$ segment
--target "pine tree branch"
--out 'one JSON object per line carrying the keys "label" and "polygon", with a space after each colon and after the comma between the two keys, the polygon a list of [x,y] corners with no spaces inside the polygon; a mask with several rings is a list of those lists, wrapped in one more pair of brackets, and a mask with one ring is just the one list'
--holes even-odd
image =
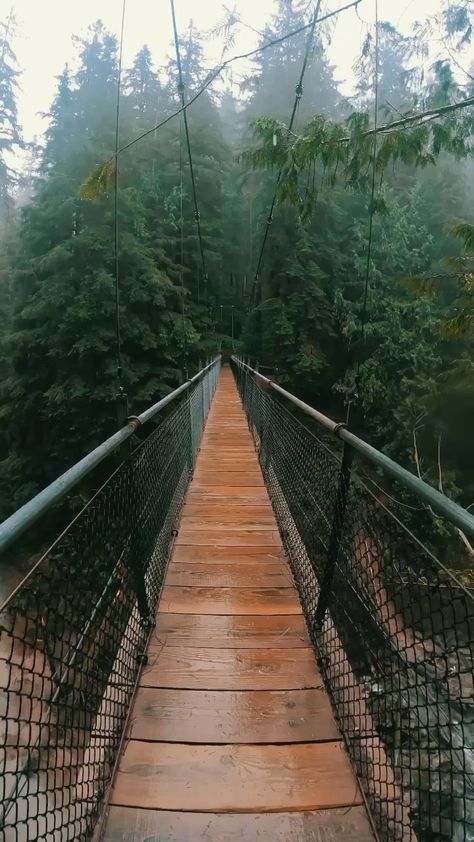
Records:
{"label": "pine tree branch", "polygon": [[[372,129],[369,129],[361,134],[361,137],[369,137],[380,134],[387,135],[391,134],[398,130],[419,122],[425,123],[439,118],[455,111],[469,107],[474,105],[474,95],[461,101],[437,108],[431,109],[404,117],[399,120],[384,124]],[[353,139],[350,135],[332,141],[336,144],[341,143],[348,143]],[[299,140],[305,140],[300,135]]]}
{"label": "pine tree branch", "polygon": [[474,82],[474,77],[461,65],[452,51],[445,41],[442,41],[444,47],[448,52],[451,59],[455,64],[470,80]]}

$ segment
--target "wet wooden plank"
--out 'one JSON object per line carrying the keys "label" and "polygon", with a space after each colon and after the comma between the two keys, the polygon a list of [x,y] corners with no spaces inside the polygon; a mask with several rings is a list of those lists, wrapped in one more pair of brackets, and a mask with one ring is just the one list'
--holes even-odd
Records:
{"label": "wet wooden plank", "polygon": [[204,532],[211,535],[225,533],[270,532],[274,533],[278,531],[273,517],[267,517],[262,524],[257,518],[254,522],[249,514],[241,523],[237,522],[231,517],[227,518],[227,522],[218,515],[215,515],[212,521],[203,519],[199,517],[193,517],[185,516],[181,518],[179,530],[182,533],[189,533]]}
{"label": "wet wooden plank", "polygon": [[201,562],[232,565],[246,563],[275,562],[283,560],[287,563],[283,548],[273,547],[269,548],[256,546],[250,548],[242,547],[229,547],[175,545],[173,553],[173,562],[186,562],[190,563]]}
{"label": "wet wooden plank", "polygon": [[180,523],[182,527],[198,527],[203,528],[207,525],[218,524],[221,526],[227,526],[251,528],[260,525],[270,526],[274,531],[276,527],[273,512],[267,508],[263,507],[254,507],[261,510],[252,512],[251,507],[236,507],[233,512],[231,506],[220,506],[216,505],[213,512],[209,511],[209,507],[205,505],[201,506],[198,504],[194,506],[190,505],[183,510],[181,516]]}
{"label": "wet wooden plank", "polygon": [[198,463],[196,467],[197,470],[213,470],[217,472],[223,472],[227,470],[237,471],[243,471],[247,469],[254,471],[259,470],[259,466],[257,461],[255,452],[248,452],[239,450],[238,454],[228,455],[227,449],[215,452],[214,450],[207,452],[200,451]]}
{"label": "wet wooden plank", "polygon": [[193,489],[202,486],[206,487],[215,485],[238,486],[257,486],[264,487],[264,483],[262,475],[260,471],[255,470],[237,471],[238,470],[221,472],[210,469],[199,468],[195,472],[192,484]]}
{"label": "wet wooden plank", "polygon": [[285,588],[247,588],[241,591],[235,588],[209,587],[177,587],[165,585],[160,602],[160,611],[171,613],[232,614],[294,614],[303,613],[296,590]]}
{"label": "wet wooden plank", "polygon": [[111,804],[140,807],[149,809],[190,810],[213,812],[312,810],[361,805],[361,799],[349,762],[341,742],[276,746],[231,745],[227,746],[201,746],[182,744],[149,743],[132,740],[128,743],[121,761],[110,800]]}
{"label": "wet wooden plank", "polygon": [[224,498],[231,502],[238,499],[240,500],[244,499],[249,501],[250,503],[263,501],[266,504],[269,500],[268,493],[264,487],[256,486],[238,486],[216,485],[199,488],[191,484],[186,499],[190,502],[213,502]]}
{"label": "wet wooden plank", "polygon": [[183,512],[152,639],[130,722],[132,729],[116,780],[105,840],[154,842],[260,840],[271,842],[329,842],[341,838],[367,842],[372,838],[362,809],[348,805],[361,803],[357,785],[341,743],[315,659],[256,454],[231,374],[224,370],[212,408]]}
{"label": "wet wooden plank", "polygon": [[159,811],[113,806],[110,810],[104,842],[257,842],[334,842],[375,842],[364,809],[359,807],[308,812],[245,814],[220,814]]}
{"label": "wet wooden plank", "polygon": [[149,650],[149,665],[144,668],[140,680],[140,686],[171,688],[217,690],[285,690],[322,688],[322,680],[317,669],[312,648],[284,649],[249,649],[181,648],[165,646],[152,639]]}
{"label": "wet wooden plank", "polygon": [[259,531],[236,527],[232,529],[224,528],[220,528],[216,525],[202,530],[195,530],[191,527],[181,526],[175,542],[177,546],[185,544],[193,546],[205,545],[222,546],[243,546],[247,547],[258,546],[281,546],[281,538],[279,533],[276,528],[272,531],[268,530]]}
{"label": "wet wooden plank", "polygon": [[206,648],[300,648],[310,646],[310,641],[303,615],[220,615],[174,614],[162,612],[158,615],[153,640],[160,645],[164,644],[168,646]]}
{"label": "wet wooden plank", "polygon": [[[242,444],[234,446],[231,444],[226,445],[225,449],[221,447],[220,454],[223,454],[223,458],[233,459],[233,465],[235,465],[235,458],[239,458],[241,456],[252,456],[255,460],[257,457],[257,453],[252,439],[251,438],[247,444]],[[216,448],[210,442],[209,444],[204,438],[199,449],[199,457],[203,456],[208,456],[215,460],[216,456]]]}
{"label": "wet wooden plank", "polygon": [[275,522],[274,514],[270,502],[262,503],[246,503],[239,500],[234,500],[230,502],[225,501],[212,503],[200,502],[185,502],[182,511],[182,517],[222,517],[237,518],[237,522],[241,519],[249,518],[250,520],[261,517],[270,518]]}
{"label": "wet wooden plank", "polygon": [[166,578],[167,586],[253,588],[257,583],[259,587],[284,588],[294,588],[294,582],[288,566],[283,561],[275,563],[260,562],[218,566],[212,563],[188,563],[175,561],[170,564]]}
{"label": "wet wooden plank", "polygon": [[326,693],[320,689],[260,692],[182,690],[140,687],[136,697],[129,735],[131,739],[159,741],[216,744],[245,743],[291,743],[324,740],[336,740],[340,738]]}

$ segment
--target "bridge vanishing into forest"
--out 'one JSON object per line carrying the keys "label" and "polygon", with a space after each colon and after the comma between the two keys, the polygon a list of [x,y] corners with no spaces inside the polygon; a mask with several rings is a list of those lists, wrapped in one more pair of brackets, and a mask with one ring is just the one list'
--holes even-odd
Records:
{"label": "bridge vanishing into forest", "polygon": [[[227,368],[218,357],[186,383],[117,432],[0,526],[0,549],[13,561],[31,550],[32,534],[45,550],[0,607],[0,842],[84,840],[172,842],[249,840],[307,842],[390,840],[465,842],[474,839],[474,792],[473,595],[443,563],[444,549],[461,534],[469,541],[474,537],[474,517],[335,422],[306,405],[235,357]],[[87,491],[90,499],[64,528],[64,497]],[[432,514],[442,517],[443,529],[432,535]]]}

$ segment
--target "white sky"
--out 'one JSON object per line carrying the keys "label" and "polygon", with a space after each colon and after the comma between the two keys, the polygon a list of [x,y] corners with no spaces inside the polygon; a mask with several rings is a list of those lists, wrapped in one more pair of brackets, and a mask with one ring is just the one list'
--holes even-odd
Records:
{"label": "white sky", "polygon": [[[71,40],[73,34],[84,34],[89,24],[101,17],[109,30],[118,35],[120,28],[122,0],[0,0],[0,20],[7,16],[12,4],[18,21],[18,35],[14,46],[22,72],[19,100],[19,115],[26,141],[42,134],[46,125],[39,113],[47,112],[55,91],[57,76],[67,61],[73,62],[75,50]],[[171,54],[170,44],[172,36],[169,0],[127,0],[124,46],[124,62],[127,67],[144,42],[148,44],[158,66]],[[337,66],[336,77],[350,85],[351,68],[360,48],[366,29],[352,9],[338,16],[330,51],[331,62]],[[441,0],[379,0],[379,17],[397,25],[403,31],[408,31],[413,22],[434,13],[440,6]],[[185,32],[191,17],[199,30],[208,30],[224,17],[223,0],[176,0],[179,30]],[[275,5],[274,0],[224,0],[229,7],[235,5],[243,21],[261,30],[269,18]],[[247,28],[242,28],[230,54],[251,49],[257,44],[258,36]],[[222,45],[218,40],[207,39],[202,43],[209,66],[219,63]],[[361,0],[359,17],[373,22],[375,0]],[[345,4],[346,0],[326,0],[324,5],[328,11]],[[237,76],[245,71],[246,64],[236,64],[233,69]]]}

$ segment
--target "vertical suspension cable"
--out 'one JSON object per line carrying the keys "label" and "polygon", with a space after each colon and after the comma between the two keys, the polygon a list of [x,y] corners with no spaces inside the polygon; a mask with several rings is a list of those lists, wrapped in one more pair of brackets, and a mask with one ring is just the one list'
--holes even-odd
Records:
{"label": "vertical suspension cable", "polygon": [[183,120],[181,114],[179,137],[179,158],[180,180],[180,275],[181,297],[182,330],[183,352],[183,360],[184,378],[187,382],[188,377],[187,358],[187,346],[185,300],[184,271],[184,220],[183,197],[183,163],[182,146]]}
{"label": "vertical suspension cable", "polygon": [[367,319],[368,297],[371,273],[371,265],[373,234],[373,225],[375,210],[376,176],[377,170],[377,140],[378,118],[378,106],[379,92],[378,88],[379,76],[379,39],[378,0],[374,0],[375,4],[375,68],[374,91],[374,129],[373,142],[372,175],[369,214],[369,226],[366,267],[363,304],[361,320],[362,321],[361,332],[362,343],[365,343],[365,331]]}
{"label": "vertical suspension cable", "polygon": [[195,220],[197,229],[204,285],[207,291],[207,271],[202,237],[201,220],[198,202],[195,176],[190,139],[189,129],[186,106],[185,90],[179,44],[179,40],[176,17],[175,5],[174,0],[170,0],[175,47],[178,72],[178,90],[180,97],[183,110],[183,117],[185,132],[193,196]]}
{"label": "vertical suspension cable", "polygon": [[117,378],[119,386],[119,395],[123,397],[124,393],[122,379],[122,346],[121,339],[119,269],[119,194],[118,171],[118,162],[120,134],[120,105],[123,50],[124,33],[126,6],[126,0],[123,0],[122,10],[117,86],[116,113],[115,138],[114,179],[114,253],[115,275],[115,302]]}
{"label": "vertical suspension cable", "polygon": [[369,222],[366,265],[365,274],[363,302],[361,316],[361,346],[358,358],[352,393],[347,400],[346,424],[349,422],[352,404],[357,390],[361,363],[361,358],[366,342],[366,329],[368,313],[368,303],[371,273],[371,267],[373,244],[373,228],[375,208],[377,162],[377,144],[379,85],[379,25],[378,0],[374,0],[375,6],[375,40],[374,44],[375,56],[374,99],[374,126],[372,160],[372,173],[369,212]]}
{"label": "vertical suspension cable", "polygon": [[[287,131],[287,138],[289,140],[294,124],[299,104],[303,94],[303,83],[307,68],[311,47],[313,42],[316,25],[319,15],[322,0],[317,0],[307,37],[304,57],[302,66],[295,92],[295,98]],[[255,288],[259,281],[262,262],[270,227],[273,221],[273,217],[278,193],[278,189],[284,169],[281,167],[278,173],[275,188],[266,223],[257,263],[251,295],[252,301]]]}

